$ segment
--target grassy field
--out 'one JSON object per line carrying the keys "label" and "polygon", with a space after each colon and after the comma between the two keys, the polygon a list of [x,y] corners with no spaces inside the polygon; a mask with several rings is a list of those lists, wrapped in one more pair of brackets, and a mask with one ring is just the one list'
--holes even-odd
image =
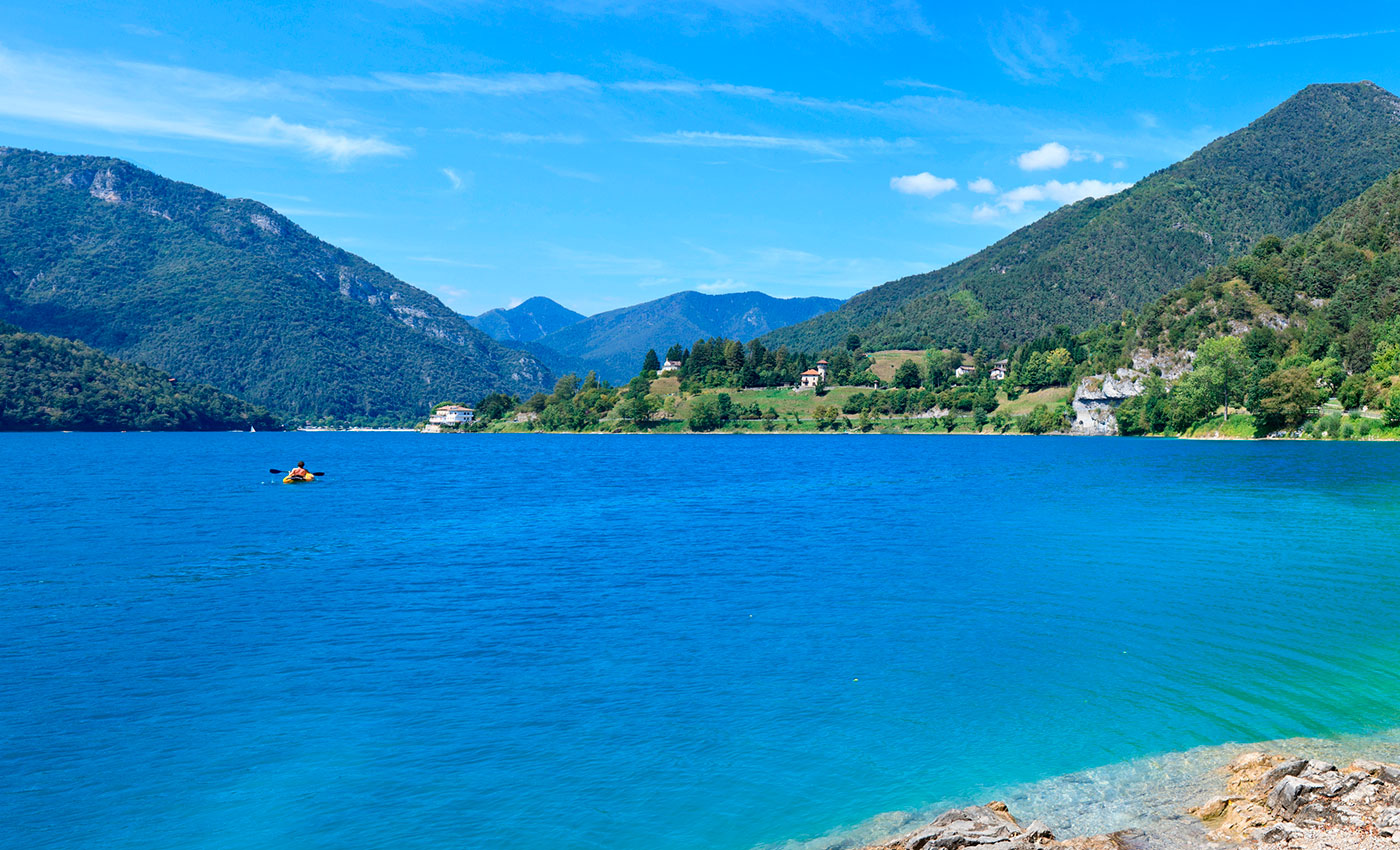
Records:
{"label": "grassy field", "polygon": [[[767,412],[771,406],[781,418],[795,414],[804,420],[814,417],[813,410],[818,406],[832,406],[839,410],[850,397],[858,393],[871,392],[870,388],[858,387],[837,387],[830,390],[824,397],[820,397],[813,391],[796,392],[790,388],[773,388],[742,390],[713,389],[704,391],[704,395],[728,394],[735,405],[757,404],[762,411]],[[677,416],[684,418],[688,416],[693,397],[679,401],[677,408]]]}
{"label": "grassy field", "polygon": [[1024,393],[1014,401],[1008,400],[1004,392],[998,394],[999,406],[995,412],[1015,417],[1027,414],[1035,407],[1041,404],[1052,406],[1060,402],[1069,400],[1073,394],[1073,389],[1065,387],[1052,387],[1028,393]]}
{"label": "grassy field", "polygon": [[871,353],[868,355],[872,362],[871,371],[884,383],[892,382],[897,368],[906,360],[911,360],[917,364],[922,364],[926,353],[921,350],[885,350]]}

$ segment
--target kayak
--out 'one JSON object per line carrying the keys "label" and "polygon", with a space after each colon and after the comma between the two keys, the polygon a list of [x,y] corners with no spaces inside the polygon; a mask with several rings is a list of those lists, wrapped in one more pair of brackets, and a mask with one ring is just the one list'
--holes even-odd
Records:
{"label": "kayak", "polygon": [[296,477],[288,476],[283,478],[283,482],[288,484],[303,483],[309,482],[314,480],[315,476],[309,473],[304,477]]}

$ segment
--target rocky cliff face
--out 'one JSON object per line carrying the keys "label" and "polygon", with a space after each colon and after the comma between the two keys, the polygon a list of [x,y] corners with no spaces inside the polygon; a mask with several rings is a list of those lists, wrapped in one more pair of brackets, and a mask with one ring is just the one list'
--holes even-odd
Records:
{"label": "rocky cliff face", "polygon": [[1143,392],[1146,375],[1135,370],[1119,369],[1115,375],[1090,376],[1083,379],[1076,390],[1072,405],[1075,415],[1075,420],[1071,428],[1071,433],[1082,435],[1097,435],[1110,436],[1119,434],[1114,411],[1122,402]]}

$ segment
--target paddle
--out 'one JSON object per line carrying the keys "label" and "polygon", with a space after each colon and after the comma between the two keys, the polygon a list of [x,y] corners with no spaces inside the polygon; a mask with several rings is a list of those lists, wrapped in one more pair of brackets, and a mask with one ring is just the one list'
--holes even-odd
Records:
{"label": "paddle", "polygon": [[[289,471],[286,471],[276,469],[271,469],[268,471],[272,474],[285,474]],[[327,473],[321,472],[314,472],[309,474],[319,477],[324,475]]]}

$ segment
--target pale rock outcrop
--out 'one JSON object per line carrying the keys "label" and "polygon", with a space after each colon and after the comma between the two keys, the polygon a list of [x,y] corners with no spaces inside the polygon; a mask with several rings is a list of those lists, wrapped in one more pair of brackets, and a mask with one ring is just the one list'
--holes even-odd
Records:
{"label": "pale rock outcrop", "polygon": [[1122,402],[1143,392],[1146,375],[1133,370],[1119,369],[1115,375],[1089,376],[1082,380],[1076,390],[1072,404],[1075,417],[1071,430],[1073,434],[1110,436],[1118,434],[1118,426],[1114,412]]}

